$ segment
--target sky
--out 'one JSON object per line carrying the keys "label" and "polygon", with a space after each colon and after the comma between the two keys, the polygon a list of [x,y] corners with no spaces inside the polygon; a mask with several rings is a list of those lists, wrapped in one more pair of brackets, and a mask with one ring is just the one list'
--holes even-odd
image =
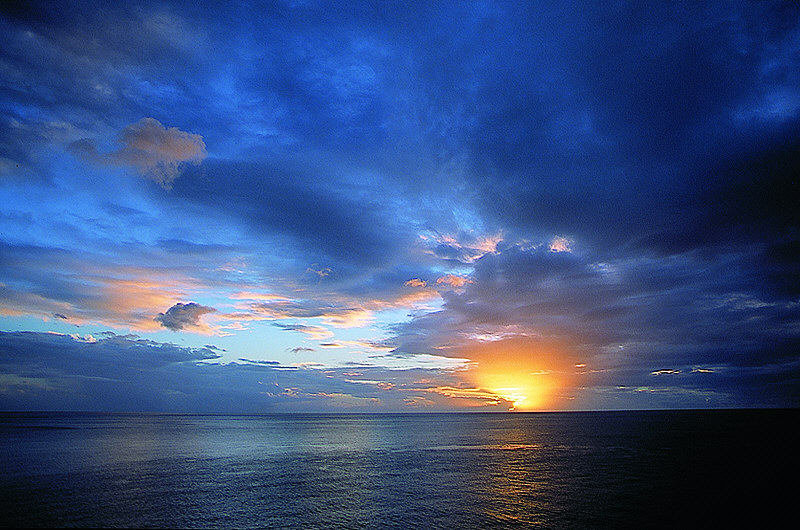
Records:
{"label": "sky", "polygon": [[800,407],[800,30],[800,4],[793,2],[151,2],[11,1],[0,6],[0,402],[0,410],[77,410],[251,413],[351,411],[489,411]]}

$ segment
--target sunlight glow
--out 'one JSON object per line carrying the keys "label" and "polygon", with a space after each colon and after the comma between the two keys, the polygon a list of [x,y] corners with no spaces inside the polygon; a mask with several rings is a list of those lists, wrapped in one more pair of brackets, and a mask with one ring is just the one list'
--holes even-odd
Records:
{"label": "sunlight glow", "polygon": [[527,396],[522,393],[522,389],[515,387],[508,388],[500,388],[492,389],[492,391],[498,394],[503,399],[512,403],[512,405],[508,411],[512,411],[522,407],[524,402],[528,400]]}
{"label": "sunlight glow", "polygon": [[548,407],[551,401],[551,395],[557,385],[555,380],[544,375],[524,372],[509,372],[485,373],[480,377],[488,389],[500,399],[508,404],[508,411],[523,410],[537,410]]}

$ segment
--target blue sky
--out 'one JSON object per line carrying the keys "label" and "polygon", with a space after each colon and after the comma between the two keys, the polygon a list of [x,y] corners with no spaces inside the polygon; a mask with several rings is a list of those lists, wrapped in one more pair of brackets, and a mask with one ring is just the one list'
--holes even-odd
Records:
{"label": "blue sky", "polygon": [[800,231],[797,176],[800,164],[800,8],[791,2],[636,3],[552,2],[293,2],[189,4],[182,2],[10,2],[0,10],[0,341],[0,409],[138,410],[204,412],[290,412],[340,410],[567,410],[709,407],[794,407],[800,405]]}

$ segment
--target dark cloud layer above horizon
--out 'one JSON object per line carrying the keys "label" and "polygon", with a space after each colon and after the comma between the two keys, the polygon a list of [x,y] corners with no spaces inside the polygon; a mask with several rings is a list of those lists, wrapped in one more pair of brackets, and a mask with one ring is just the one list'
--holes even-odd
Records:
{"label": "dark cloud layer above horizon", "polygon": [[[720,2],[699,5],[571,2],[233,3],[216,9],[173,2],[136,2],[120,6],[74,1],[10,3],[0,9],[0,272],[0,330],[148,334],[161,343],[176,334],[193,344],[210,336],[228,352],[221,363],[243,358],[334,369],[371,362],[429,373],[428,391],[415,386],[396,403],[448,405],[509,402],[482,373],[508,344],[523,365],[547,344],[564,360],[555,408],[637,408],[683,406],[797,406],[799,402],[800,192],[800,5],[790,2]],[[377,387],[327,388],[320,376],[319,396]]]}

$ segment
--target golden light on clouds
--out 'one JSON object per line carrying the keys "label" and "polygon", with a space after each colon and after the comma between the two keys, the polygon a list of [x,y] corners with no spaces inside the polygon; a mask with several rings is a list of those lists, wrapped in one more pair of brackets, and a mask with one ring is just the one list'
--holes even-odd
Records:
{"label": "golden light on clouds", "polygon": [[572,252],[573,241],[567,237],[559,236],[555,236],[551,241],[549,245],[549,250],[552,252]]}

